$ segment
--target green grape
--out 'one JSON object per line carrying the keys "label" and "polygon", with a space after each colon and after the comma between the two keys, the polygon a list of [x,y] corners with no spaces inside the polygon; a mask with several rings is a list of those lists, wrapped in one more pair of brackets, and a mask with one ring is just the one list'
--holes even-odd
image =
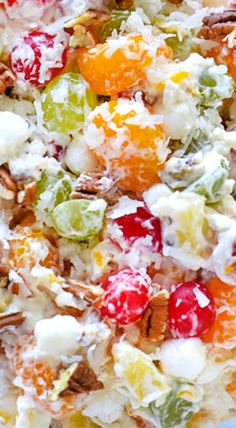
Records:
{"label": "green grape", "polygon": [[212,77],[210,75],[208,70],[201,73],[203,74],[200,75],[199,82],[200,86],[214,87],[216,86],[216,80]]}
{"label": "green grape", "polygon": [[173,59],[177,59],[183,61],[188,58],[191,53],[199,51],[199,47],[194,43],[192,41],[190,37],[186,36],[180,41],[177,35],[176,36],[170,37],[166,39],[166,41],[167,45],[171,47],[173,52]]}
{"label": "green grape", "polygon": [[165,167],[161,173],[161,178],[163,182],[167,184],[173,189],[179,189],[184,188],[191,184],[191,183],[195,181],[203,175],[205,170],[204,165],[202,161],[202,157],[198,154],[190,154],[184,157],[180,158],[176,157],[172,157],[166,162]]}
{"label": "green grape", "polygon": [[214,168],[206,168],[206,172],[196,181],[186,188],[186,191],[194,192],[205,197],[206,199],[206,203],[214,203],[220,200],[224,193],[224,188],[223,186],[229,174],[229,168],[227,160],[223,158],[214,166]]}
{"label": "green grape", "polygon": [[131,12],[128,10],[113,10],[111,13],[111,20],[106,23],[102,26],[99,34],[99,38],[102,43],[105,42],[108,37],[112,35],[113,30],[115,30],[119,31],[119,30],[121,26],[122,22],[127,20]]}
{"label": "green grape", "polygon": [[206,107],[210,107],[214,106],[216,107],[222,104],[222,100],[231,97],[234,89],[233,79],[225,72],[224,72],[217,66],[213,66],[207,69],[204,69],[200,75],[199,79],[200,105]]}
{"label": "green grape", "polygon": [[56,131],[62,133],[69,133],[72,131],[78,131],[82,129],[85,118],[92,108],[93,109],[97,104],[97,96],[91,92],[86,83],[78,73],[66,73],[56,77],[47,85],[42,94],[42,107],[45,126],[51,131]]}
{"label": "green grape", "polygon": [[182,398],[178,398],[173,390],[167,396],[165,402],[161,406],[157,407],[155,403],[151,403],[150,408],[155,417],[157,417],[158,425],[162,428],[184,428],[189,420],[190,420],[192,416],[198,409],[198,407],[192,403]]}
{"label": "green grape", "polygon": [[186,149],[185,154],[188,155],[192,153],[197,153],[202,150],[203,151],[207,149],[208,149],[209,151],[212,146],[212,142],[210,141],[209,140],[209,136],[205,135],[200,129],[200,134],[198,140],[194,139],[191,141]]}
{"label": "green grape", "polygon": [[[37,183],[37,187],[36,196],[34,201],[34,205],[36,209],[43,209],[41,208],[45,203],[43,202],[45,193],[47,192],[46,197],[46,203],[47,207],[45,209],[48,213],[52,212],[55,207],[59,204],[69,199],[72,190],[70,177],[66,175],[61,171],[54,175],[50,175],[45,171],[44,171],[39,182]],[[41,202],[41,207],[40,206]]]}
{"label": "green grape", "polygon": [[[105,202],[102,200],[91,201],[84,199],[77,200],[71,200],[57,205],[52,214],[52,219],[54,227],[59,235],[71,239],[81,241],[91,238],[97,235],[103,226],[103,222],[105,206]],[[101,202],[101,206],[99,206],[99,202]],[[97,207],[93,204],[97,204]]]}

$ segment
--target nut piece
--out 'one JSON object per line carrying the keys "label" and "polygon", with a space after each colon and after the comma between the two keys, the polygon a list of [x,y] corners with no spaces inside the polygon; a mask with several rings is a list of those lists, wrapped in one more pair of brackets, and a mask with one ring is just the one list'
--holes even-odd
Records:
{"label": "nut piece", "polygon": [[184,0],[168,0],[169,2],[176,5],[180,5],[183,1]]}
{"label": "nut piece", "polygon": [[12,213],[12,217],[9,224],[10,228],[10,229],[14,229],[17,225],[19,225],[23,227],[28,226],[32,226],[36,220],[36,219],[35,215],[33,211],[19,204],[17,204],[14,208]]}
{"label": "nut piece", "polygon": [[11,200],[15,198],[17,192],[17,188],[15,183],[11,177],[9,172],[3,167],[1,165],[0,170],[0,197],[7,200]]}
{"label": "nut piece", "polygon": [[6,288],[8,284],[8,276],[10,269],[10,267],[8,263],[1,262],[0,269],[0,289]]}
{"label": "nut piece", "polygon": [[64,27],[65,31],[71,33],[69,34],[73,34],[74,27],[77,25],[82,25],[86,27],[98,26],[103,24],[108,21],[111,20],[111,16],[106,13],[91,9],[80,15],[76,17],[72,20],[67,23]]}
{"label": "nut piece", "polygon": [[164,335],[166,328],[168,313],[168,309],[169,293],[165,290],[161,290],[156,296],[151,299],[144,313],[140,322],[139,321],[140,333],[141,337],[152,342],[156,342],[161,343],[164,339]]}
{"label": "nut piece", "polygon": [[82,297],[86,300],[93,301],[98,298],[101,297],[104,291],[101,288],[101,287],[74,281],[70,280],[64,287],[66,291],[70,292],[74,297],[79,297],[84,296]]}
{"label": "nut piece", "polygon": [[80,318],[84,313],[85,312],[81,310],[74,307],[69,306],[65,306],[63,307],[58,307],[58,312],[62,315],[67,315],[72,316],[76,318]]}
{"label": "nut piece", "polygon": [[34,201],[36,196],[37,188],[36,182],[32,182],[28,184],[27,184],[22,192],[23,199],[22,200],[22,205],[26,207],[28,207],[32,205]]}
{"label": "nut piece", "polygon": [[49,428],[63,428],[62,424],[61,422],[54,419],[52,419],[50,424]]}
{"label": "nut piece", "polygon": [[18,326],[22,324],[25,320],[25,316],[21,313],[23,312],[17,312],[15,313],[3,315],[0,316],[0,329],[13,326]]}
{"label": "nut piece", "polygon": [[84,393],[98,390],[104,387],[102,382],[98,380],[93,370],[89,367],[87,363],[81,360],[77,365],[71,376],[68,381],[68,387],[60,393],[61,397],[72,395],[79,393]]}
{"label": "nut piece", "polygon": [[96,46],[96,33],[98,28],[106,22],[110,20],[111,16],[106,13],[93,10],[89,10],[83,14],[76,17],[72,20],[65,24],[64,29],[67,33],[72,34],[69,42],[69,46],[74,48],[77,47],[84,47],[88,48]]}
{"label": "nut piece", "polygon": [[4,63],[0,62],[0,92],[1,94],[5,92],[7,88],[14,86],[15,81],[15,77],[11,70],[7,67]]}
{"label": "nut piece", "polygon": [[69,46],[73,48],[79,47],[90,48],[94,47],[96,45],[96,41],[91,31],[85,27],[81,25],[77,25],[73,28],[74,32],[69,41]]}
{"label": "nut piece", "polygon": [[214,39],[220,37],[226,36],[236,29],[236,10],[227,10],[222,13],[213,13],[203,19],[203,25],[198,35],[206,39]]}
{"label": "nut piece", "polygon": [[140,417],[138,416],[131,416],[132,418],[135,422],[137,426],[137,428],[155,428],[155,426],[151,423],[147,421],[146,421]]}
{"label": "nut piece", "polygon": [[115,0],[117,5],[119,8],[125,10],[123,9],[128,9],[132,7],[133,5],[133,0]]}
{"label": "nut piece", "polygon": [[99,172],[85,172],[80,175],[76,182],[75,191],[71,194],[72,199],[78,199],[82,198],[89,199],[95,199],[97,195],[102,195],[111,190],[114,185],[114,181],[110,176],[103,172]]}

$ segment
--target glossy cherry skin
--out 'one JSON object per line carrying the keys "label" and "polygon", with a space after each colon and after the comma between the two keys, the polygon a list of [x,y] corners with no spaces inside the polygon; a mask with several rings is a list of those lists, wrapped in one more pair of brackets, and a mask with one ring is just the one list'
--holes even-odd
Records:
{"label": "glossy cherry skin", "polygon": [[182,283],[174,287],[170,295],[169,304],[168,326],[173,336],[177,338],[199,337],[209,329],[215,320],[215,307],[214,300],[211,294],[204,285],[194,281]]}
{"label": "glossy cherry skin", "polygon": [[147,306],[151,289],[149,281],[140,274],[137,270],[129,268],[124,268],[110,275],[101,285],[105,292],[100,309],[101,316],[108,319],[117,324],[123,325],[135,322],[139,320]]}
{"label": "glossy cherry skin", "polygon": [[161,223],[159,218],[155,217],[150,213],[146,207],[138,207],[135,213],[131,213],[118,218],[114,220],[119,227],[122,233],[122,237],[131,245],[139,239],[141,244],[147,247],[150,247],[153,251],[161,252],[162,247]]}
{"label": "glossy cherry skin", "polygon": [[[66,58],[66,44],[64,40],[56,40],[56,36],[38,30],[34,30],[27,33],[19,40],[17,45],[13,49],[11,53],[11,66],[14,73],[33,86],[40,86],[46,83],[56,75],[64,65]],[[47,68],[47,62],[49,63]]]}

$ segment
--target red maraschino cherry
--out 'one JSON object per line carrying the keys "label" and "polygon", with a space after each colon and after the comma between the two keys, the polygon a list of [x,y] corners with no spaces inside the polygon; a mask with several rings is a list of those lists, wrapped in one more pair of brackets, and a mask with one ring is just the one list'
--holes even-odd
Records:
{"label": "red maraschino cherry", "polygon": [[147,279],[142,276],[137,270],[129,268],[125,268],[110,275],[101,285],[105,292],[102,304],[100,310],[102,317],[107,318],[118,324],[123,325],[135,322],[139,320],[147,306],[151,289],[150,284]]}
{"label": "red maraschino cherry", "polygon": [[26,33],[23,37],[19,39],[17,44],[13,49],[11,53],[11,66],[14,73],[19,77],[34,86],[40,86],[51,80],[63,67],[65,62],[65,56],[66,42],[57,38],[56,35],[52,35],[42,31],[34,30],[33,31]]}
{"label": "red maraschino cherry", "polygon": [[170,294],[168,324],[170,330],[173,336],[177,338],[199,337],[209,329],[215,320],[215,309],[214,300],[208,289],[203,284],[193,281],[178,284]]}
{"label": "red maraschino cherry", "polygon": [[115,219],[115,223],[119,226],[123,238],[131,245],[139,239],[143,240],[139,242],[143,245],[150,248],[155,251],[160,252],[162,248],[161,225],[159,218],[155,217],[150,213],[146,207],[138,207],[135,213],[131,213],[120,217]]}

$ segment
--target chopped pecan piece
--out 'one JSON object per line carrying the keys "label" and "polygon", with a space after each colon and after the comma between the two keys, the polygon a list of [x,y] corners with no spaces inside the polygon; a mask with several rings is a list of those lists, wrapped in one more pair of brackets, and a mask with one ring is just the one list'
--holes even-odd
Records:
{"label": "chopped pecan piece", "polygon": [[21,202],[23,206],[27,207],[31,206],[34,201],[36,196],[37,188],[36,182],[33,182],[26,184],[25,188],[22,192],[22,201],[19,202]]}
{"label": "chopped pecan piece", "polygon": [[128,9],[132,7],[133,5],[133,0],[115,0],[117,5],[118,5],[119,8],[125,10],[123,9]]}
{"label": "chopped pecan piece", "polygon": [[49,428],[62,428],[63,426],[61,422],[54,419],[53,419],[50,424]]}
{"label": "chopped pecan piece", "polygon": [[15,81],[15,77],[11,70],[7,67],[4,63],[0,62],[0,92],[1,94],[5,92],[7,88],[11,87],[13,86]]}
{"label": "chopped pecan piece", "polygon": [[184,0],[168,0],[169,2],[176,5],[180,5],[183,1]]}
{"label": "chopped pecan piece", "polygon": [[22,227],[26,226],[30,226],[33,225],[36,219],[33,211],[28,209],[29,208],[24,207],[21,205],[17,205],[13,212],[12,218],[9,224],[10,228],[13,229],[18,225],[21,225]]}
{"label": "chopped pecan piece", "polygon": [[69,44],[70,47],[73,48],[79,47],[90,48],[94,47],[96,45],[96,41],[94,36],[92,32],[88,29],[85,27],[81,25],[75,25],[73,35],[70,37]]}
{"label": "chopped pecan piece", "polygon": [[8,170],[2,166],[0,168],[0,197],[4,198],[2,199],[10,200],[15,198],[17,192],[17,188],[15,183],[12,178]]}
{"label": "chopped pecan piece", "polygon": [[5,354],[5,349],[1,344],[0,346],[0,354],[3,355]]}
{"label": "chopped pecan piece", "polygon": [[71,280],[64,286],[65,290],[69,292],[75,297],[81,297],[82,294],[84,298],[92,301],[102,296],[103,292],[104,291],[100,288],[102,287],[86,284],[80,282],[76,282],[72,280]]}
{"label": "chopped pecan piece", "polygon": [[236,10],[232,9],[233,10],[225,10],[224,12],[220,13],[213,13],[203,18],[203,24],[205,25],[212,26],[216,24],[221,23],[235,22],[236,20]]}
{"label": "chopped pecan piece", "polygon": [[69,379],[67,388],[60,393],[61,398],[62,397],[70,395],[73,395],[77,393],[84,393],[98,390],[103,388],[103,383],[97,379],[96,375],[86,362],[82,361],[77,364],[74,370]]}
{"label": "chopped pecan piece", "polygon": [[8,276],[0,276],[0,288],[6,288],[8,284]]}
{"label": "chopped pecan piece", "polygon": [[0,181],[7,189],[12,191],[16,193],[17,191],[16,183],[15,183],[10,174],[4,167],[0,167]]}
{"label": "chopped pecan piece", "polygon": [[85,312],[81,310],[71,306],[66,306],[62,307],[58,307],[58,312],[62,315],[67,315],[72,316],[76,318],[80,318],[84,313]]}
{"label": "chopped pecan piece", "polygon": [[[3,263],[3,261],[1,261],[0,270],[0,279],[7,277],[8,277],[8,276],[10,269],[9,264],[7,263]],[[4,286],[1,283],[0,287]]]}
{"label": "chopped pecan piece", "polygon": [[71,196],[74,199],[84,198],[87,199],[94,199],[98,195],[102,195],[108,192],[114,186],[114,182],[112,178],[104,172],[100,172],[96,171],[97,172],[86,172],[82,173],[76,182],[75,190]]}
{"label": "chopped pecan piece", "polygon": [[103,24],[111,19],[111,16],[104,12],[93,10],[88,10],[88,11],[76,17],[72,20],[67,23],[64,27],[64,29],[67,33],[71,34],[70,42],[69,43],[70,47],[92,47],[96,45],[96,36],[95,38],[96,30]]}
{"label": "chopped pecan piece", "polygon": [[101,25],[110,20],[111,20],[111,16],[108,14],[104,12],[90,9],[84,13],[76,17],[72,20],[67,23],[64,27],[65,31],[71,34],[73,34],[73,30],[76,25],[82,25],[86,27],[97,26]]}
{"label": "chopped pecan piece", "polygon": [[73,264],[69,261],[71,260],[64,259],[63,262],[63,267],[61,271],[61,276],[66,279],[66,278],[70,278],[71,272],[71,268],[72,270]]}
{"label": "chopped pecan piece", "polygon": [[0,316],[0,329],[7,327],[15,326],[19,326],[20,325],[25,321],[25,316],[21,313],[23,312],[17,312],[15,313],[14,313],[3,315]]}
{"label": "chopped pecan piece", "polygon": [[155,342],[161,343],[163,341],[166,328],[168,312],[168,307],[169,293],[165,290],[161,290],[158,294],[151,299],[145,311],[139,324],[141,337],[150,341]]}
{"label": "chopped pecan piece", "polygon": [[76,192],[72,192],[71,197],[73,199],[80,199],[95,200],[96,198],[95,194],[90,194],[85,192],[81,192],[75,191]]}
{"label": "chopped pecan piece", "polygon": [[9,288],[12,294],[15,295],[19,295],[20,293],[21,285],[19,283],[13,282],[10,284],[10,288]]}
{"label": "chopped pecan piece", "polygon": [[236,29],[236,10],[226,10],[222,13],[213,13],[208,16],[204,17],[203,21],[203,25],[198,35],[206,39],[213,39],[225,36],[229,34]]}
{"label": "chopped pecan piece", "polygon": [[132,418],[135,422],[137,426],[137,428],[155,428],[155,426],[151,423],[147,421],[146,421],[140,417],[138,416],[132,416]]}

